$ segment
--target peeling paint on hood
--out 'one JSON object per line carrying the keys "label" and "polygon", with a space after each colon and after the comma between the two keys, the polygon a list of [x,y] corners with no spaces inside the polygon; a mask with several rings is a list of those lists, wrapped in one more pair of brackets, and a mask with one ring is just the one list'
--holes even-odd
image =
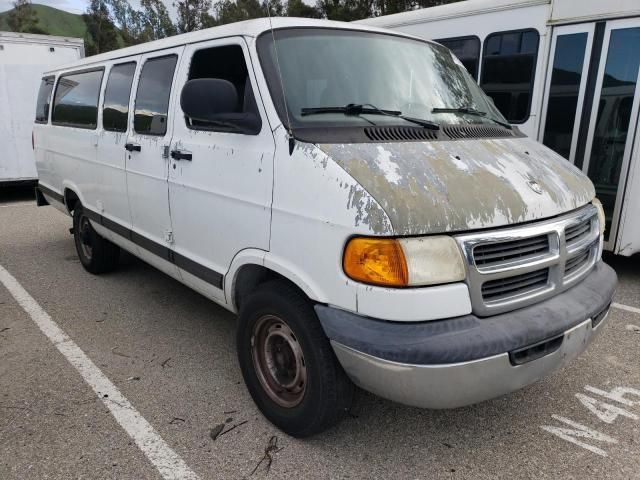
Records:
{"label": "peeling paint on hood", "polygon": [[596,192],[591,182],[582,172],[551,150],[528,138],[506,139],[484,139],[432,142],[369,143],[349,144],[322,144],[317,146],[355,179],[383,208],[390,220],[395,234],[406,235],[452,232],[504,226],[551,217],[583,206],[594,198]]}

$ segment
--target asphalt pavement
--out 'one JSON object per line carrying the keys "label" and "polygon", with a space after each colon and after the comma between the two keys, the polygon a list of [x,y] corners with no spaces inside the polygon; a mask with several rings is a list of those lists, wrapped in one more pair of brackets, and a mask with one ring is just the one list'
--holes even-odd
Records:
{"label": "asphalt pavement", "polygon": [[[69,230],[71,220],[51,207],[37,208],[32,199],[18,194],[0,196],[0,266],[10,274],[49,320],[69,336],[69,341],[56,341],[34,319],[34,313],[0,283],[0,479],[111,479],[179,478],[187,473],[203,479],[270,478],[441,479],[535,478],[640,479],[640,258],[606,258],[619,274],[620,284],[610,316],[601,335],[583,355],[563,369],[516,393],[466,408],[439,411],[408,408],[360,391],[349,417],[332,430],[301,441],[284,435],[261,416],[246,390],[236,360],[234,341],[235,316],[134,257],[124,254],[117,272],[100,276],[89,275],[80,265]],[[148,433],[184,462],[186,469],[159,470],[151,447],[139,439]],[[94,381],[97,370],[124,399],[125,404],[97,393]],[[68,346],[77,346],[96,370],[83,370],[83,362],[63,354]],[[213,440],[212,429],[223,433]]]}

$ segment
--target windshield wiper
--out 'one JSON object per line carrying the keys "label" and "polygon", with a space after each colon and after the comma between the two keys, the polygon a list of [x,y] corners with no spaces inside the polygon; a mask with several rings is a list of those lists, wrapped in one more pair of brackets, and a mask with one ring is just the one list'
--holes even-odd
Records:
{"label": "windshield wiper", "polygon": [[374,107],[361,104],[349,104],[345,106],[301,108],[301,115],[304,116],[312,114],[333,113],[344,113],[347,115],[352,115],[356,116],[363,113],[367,114],[371,113],[375,114],[380,113],[387,115],[397,116],[401,114],[401,111],[391,110],[385,110]]}
{"label": "windshield wiper", "polygon": [[437,107],[432,109],[432,113],[461,113],[474,115],[479,116],[486,116],[486,112],[478,110],[472,107],[468,107],[446,108],[439,108]]}
{"label": "windshield wiper", "polygon": [[487,112],[481,111],[471,107],[444,108],[439,108],[437,107],[432,109],[432,113],[459,113],[472,115],[482,117],[494,122],[511,130],[512,126],[507,123],[490,116],[487,116]]}
{"label": "windshield wiper", "polygon": [[426,120],[402,115],[402,111],[392,110],[386,110],[378,108],[370,104],[350,104],[340,107],[314,107],[301,109],[301,115],[304,116],[316,114],[335,113],[344,113],[345,115],[358,116],[362,114],[391,116],[395,118],[399,118],[422,126],[429,129],[435,130],[439,130],[440,126],[436,123]]}

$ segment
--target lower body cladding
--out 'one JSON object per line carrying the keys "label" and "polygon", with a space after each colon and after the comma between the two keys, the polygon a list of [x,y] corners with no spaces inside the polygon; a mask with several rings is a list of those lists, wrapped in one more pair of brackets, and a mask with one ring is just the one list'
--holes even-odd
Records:
{"label": "lower body cladding", "polygon": [[319,304],[315,309],[343,368],[356,385],[382,397],[409,405],[433,409],[455,408],[487,400],[519,389],[539,379],[578,356],[602,329],[606,319],[617,281],[615,272],[602,262],[598,262],[587,277],[569,290],[532,306],[482,319],[473,315],[419,323],[380,321]]}

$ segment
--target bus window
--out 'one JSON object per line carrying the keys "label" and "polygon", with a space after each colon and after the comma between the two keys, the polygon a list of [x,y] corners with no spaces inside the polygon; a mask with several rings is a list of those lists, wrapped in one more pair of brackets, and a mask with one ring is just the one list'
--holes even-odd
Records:
{"label": "bus window", "polygon": [[480,55],[480,41],[478,37],[474,36],[464,37],[442,39],[436,40],[439,43],[450,49],[460,60],[475,80],[477,81],[478,77],[478,71]]}
{"label": "bus window", "polygon": [[544,133],[543,143],[567,159],[571,158],[570,154],[580,87],[587,40],[587,32],[557,36],[556,46],[552,72]]}
{"label": "bus window", "polygon": [[529,118],[539,39],[537,30],[526,30],[503,32],[491,34],[485,39],[481,80],[480,84],[484,90],[494,101],[497,107],[511,123],[524,123]]}

